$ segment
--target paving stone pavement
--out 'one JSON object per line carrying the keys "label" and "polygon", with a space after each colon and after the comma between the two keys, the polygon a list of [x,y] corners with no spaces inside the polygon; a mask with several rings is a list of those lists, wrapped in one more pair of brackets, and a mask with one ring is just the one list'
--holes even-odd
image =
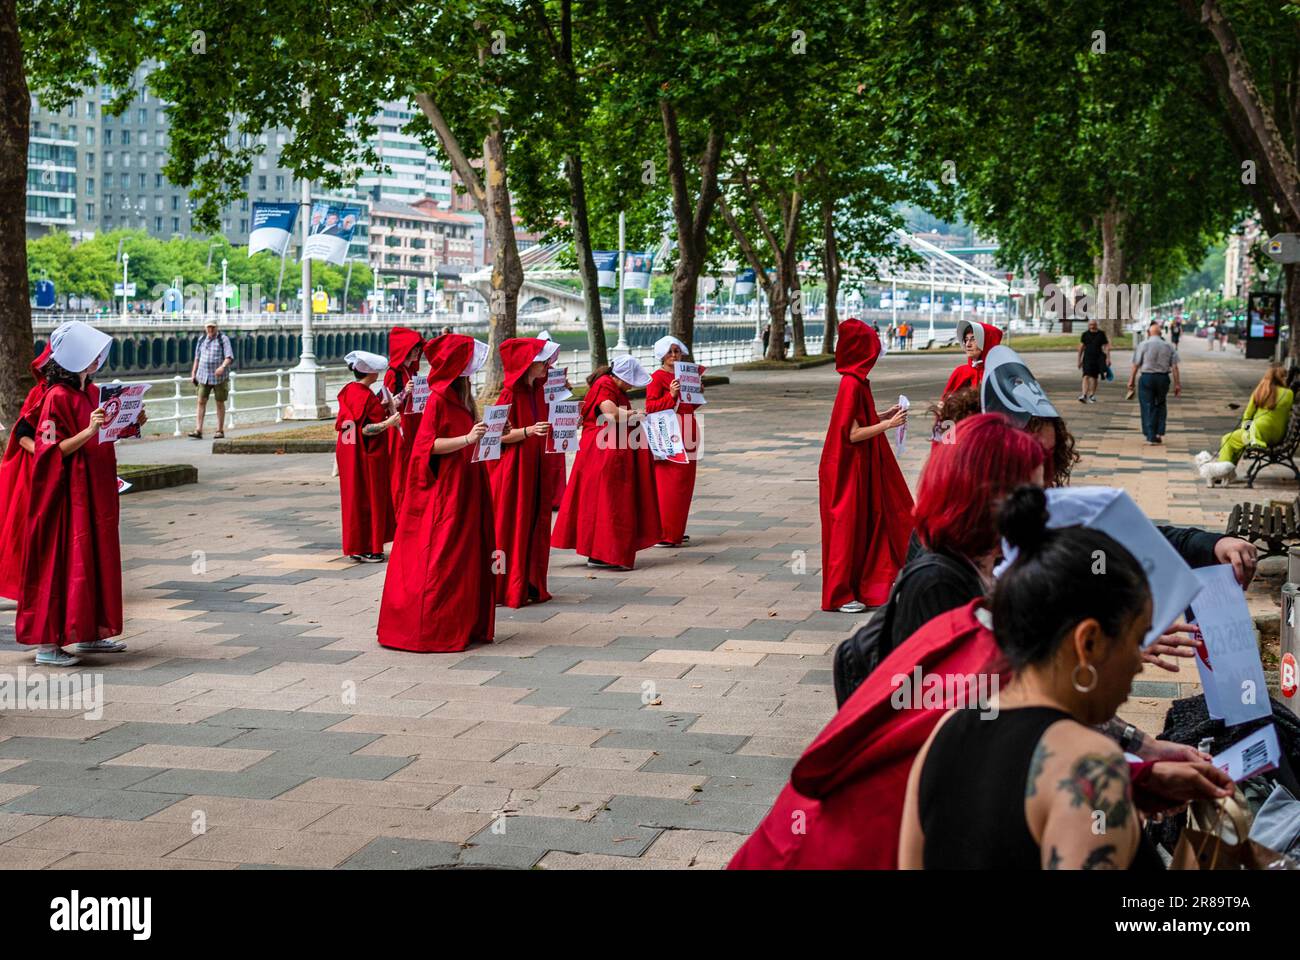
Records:
{"label": "paving stone pavement", "polygon": [[[816,469],[837,377],[828,367],[795,373],[742,373],[710,394],[689,549],[645,551],[633,572],[590,572],[570,550],[552,554],[550,603],[517,611],[499,608],[497,643],[456,654],[420,655],[381,649],[373,636],[385,566],[354,564],[338,555],[338,495],[328,455],[213,457],[202,443],[146,440],[122,459],[194,462],[200,467],[200,484],[124,498],[121,528],[128,654],[88,661],[81,673],[103,681],[103,714],[87,720],[82,710],[5,710],[0,717],[0,868],[425,868],[466,865],[518,868],[720,868],[765,814],[799,753],[834,713],[830,657],[836,643],[867,618],[821,612]],[[1231,426],[1262,364],[1202,351],[1185,352],[1186,398],[1173,402],[1166,448],[1142,447],[1136,404],[1122,402],[1122,381],[1104,387],[1100,404],[1079,407],[1072,355],[1035,353],[1029,360],[1070,420],[1085,455],[1074,482],[1119,483],[1156,519],[1220,527],[1237,493],[1199,487],[1186,462]],[[878,403],[887,407],[902,392],[920,407],[934,397],[956,357],[891,354],[872,379]],[[1195,674],[1148,671],[1124,714],[1158,730],[1169,698],[1194,687]],[[12,611],[0,614],[0,671],[34,670],[29,655],[12,644]],[[925,418],[918,415],[901,464],[913,486],[927,451]],[[1294,483],[1269,475],[1253,497],[1294,495]]]}

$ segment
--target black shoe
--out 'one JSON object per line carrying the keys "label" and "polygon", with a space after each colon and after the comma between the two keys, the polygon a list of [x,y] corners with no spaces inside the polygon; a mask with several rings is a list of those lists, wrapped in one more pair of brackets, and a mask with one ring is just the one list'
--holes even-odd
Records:
{"label": "black shoe", "polygon": [[351,559],[360,563],[373,563],[382,562],[384,558],[383,554],[363,554],[359,555],[351,555]]}

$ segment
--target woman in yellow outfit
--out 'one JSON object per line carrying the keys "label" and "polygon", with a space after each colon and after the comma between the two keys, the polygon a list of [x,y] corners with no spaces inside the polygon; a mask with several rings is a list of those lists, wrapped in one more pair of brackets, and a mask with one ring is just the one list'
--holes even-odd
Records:
{"label": "woman in yellow outfit", "polygon": [[1286,433],[1293,403],[1293,391],[1285,386],[1286,372],[1281,366],[1271,365],[1257,385],[1242,418],[1240,427],[1224,435],[1217,459],[1205,450],[1195,458],[1199,474],[1212,486],[1217,481],[1229,482],[1246,447],[1265,447],[1278,443]]}

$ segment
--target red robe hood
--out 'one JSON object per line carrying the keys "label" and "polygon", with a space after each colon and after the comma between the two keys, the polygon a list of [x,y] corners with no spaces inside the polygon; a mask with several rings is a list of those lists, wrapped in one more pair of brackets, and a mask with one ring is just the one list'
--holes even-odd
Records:
{"label": "red robe hood", "polygon": [[974,333],[980,352],[978,359],[974,361],[966,361],[971,366],[982,366],[990,350],[1001,343],[1002,337],[1002,331],[994,325],[979,322],[961,321],[956,328],[956,335],[959,345],[964,341],[965,334],[968,329]]}
{"label": "red robe hood", "polygon": [[504,386],[512,390],[517,386],[536,358],[545,346],[547,342],[534,338],[511,338],[501,342],[500,351],[504,372]]}
{"label": "red robe hood", "polygon": [[474,339],[468,336],[457,334],[444,334],[425,342],[423,349],[430,366],[427,378],[431,391],[444,394],[450,390],[456,379],[463,375],[474,355]]}
{"label": "red robe hood", "polygon": [[389,369],[396,369],[403,366],[413,349],[423,346],[424,340],[417,331],[401,326],[395,326],[389,333]]}
{"label": "red robe hood", "polygon": [[844,321],[839,328],[835,356],[836,371],[842,375],[852,376],[865,381],[881,353],[881,344],[878,336],[873,328],[853,317]]}

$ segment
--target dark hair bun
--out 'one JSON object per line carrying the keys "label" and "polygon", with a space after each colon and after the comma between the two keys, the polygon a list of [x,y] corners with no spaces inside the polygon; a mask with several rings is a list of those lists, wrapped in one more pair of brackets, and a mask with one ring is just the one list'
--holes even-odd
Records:
{"label": "dark hair bun", "polygon": [[1008,495],[1001,506],[999,518],[999,531],[1008,542],[1022,552],[1033,553],[1040,547],[1045,537],[1049,517],[1045,492],[1041,487],[1025,485],[1017,488]]}

